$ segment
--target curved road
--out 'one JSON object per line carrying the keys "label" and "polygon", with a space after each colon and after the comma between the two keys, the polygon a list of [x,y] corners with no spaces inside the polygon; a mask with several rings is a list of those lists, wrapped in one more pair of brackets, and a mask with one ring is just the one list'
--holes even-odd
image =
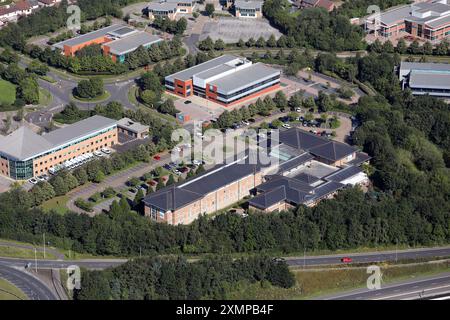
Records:
{"label": "curved road", "polygon": [[58,300],[58,298],[45,284],[35,277],[28,273],[24,271],[14,268],[0,264],[0,278],[3,278],[7,280],[24,292],[25,295],[31,300]]}

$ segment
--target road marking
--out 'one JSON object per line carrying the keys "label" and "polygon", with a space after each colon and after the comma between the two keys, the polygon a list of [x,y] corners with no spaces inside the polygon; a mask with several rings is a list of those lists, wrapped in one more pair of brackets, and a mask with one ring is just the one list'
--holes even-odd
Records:
{"label": "road marking", "polygon": [[397,297],[406,295],[422,293],[423,291],[425,294],[425,290],[429,291],[434,290],[436,290],[446,288],[450,288],[450,285],[445,285],[447,286],[443,286],[437,287],[424,289],[415,291],[407,292],[395,295],[386,296],[379,298],[371,299],[373,300],[377,300],[388,299]]}

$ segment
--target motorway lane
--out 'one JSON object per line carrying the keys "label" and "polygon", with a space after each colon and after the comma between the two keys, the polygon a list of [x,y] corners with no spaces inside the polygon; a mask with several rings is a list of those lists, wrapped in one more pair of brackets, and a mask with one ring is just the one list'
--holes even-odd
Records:
{"label": "motorway lane", "polygon": [[342,264],[341,259],[343,257],[348,257],[352,258],[352,263],[372,263],[388,261],[406,260],[427,259],[442,257],[450,257],[450,247],[444,247],[440,248],[432,248],[416,249],[393,251],[363,253],[351,254],[352,253],[321,256],[311,256],[291,258],[286,258],[287,264],[291,266],[316,266],[325,265]]}
{"label": "motorway lane", "polygon": [[428,299],[441,294],[450,294],[450,274],[449,272],[429,277],[423,277],[419,279],[408,280],[397,283],[384,286],[380,289],[375,290],[363,289],[355,290],[347,293],[330,296],[322,299],[327,300],[405,300]]}
{"label": "motorway lane", "polygon": [[[84,260],[37,260],[37,269],[61,269],[66,268],[73,265],[90,269],[104,269],[110,267],[117,266],[126,262],[126,259],[88,259]],[[9,258],[0,258],[0,267],[19,268],[23,268],[29,263],[31,263],[31,268],[35,268],[35,259]]]}
{"label": "motorway lane", "polygon": [[31,275],[25,271],[19,270],[0,264],[0,278],[3,278],[7,280],[23,291],[26,296],[31,300],[58,300],[58,297],[42,282],[35,277]]}

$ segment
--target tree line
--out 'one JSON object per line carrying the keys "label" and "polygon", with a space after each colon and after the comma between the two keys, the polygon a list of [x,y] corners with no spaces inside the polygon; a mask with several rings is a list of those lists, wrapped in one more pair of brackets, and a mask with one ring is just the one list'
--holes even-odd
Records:
{"label": "tree line", "polygon": [[108,269],[104,271],[83,271],[83,276],[81,282],[81,289],[74,291],[74,299],[79,300],[188,300],[211,299],[225,299],[232,288],[242,282],[254,283],[259,282],[267,282],[275,286],[286,288],[292,287],[296,282],[285,261],[277,262],[265,256],[258,256],[233,260],[229,256],[215,255],[193,262],[189,262],[183,257],[148,257],[134,260],[115,268]]}

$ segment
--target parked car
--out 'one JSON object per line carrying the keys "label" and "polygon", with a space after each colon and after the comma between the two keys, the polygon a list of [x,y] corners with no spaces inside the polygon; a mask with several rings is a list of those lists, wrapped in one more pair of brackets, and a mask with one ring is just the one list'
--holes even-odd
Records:
{"label": "parked car", "polygon": [[174,172],[174,173],[179,176],[182,175],[182,172],[177,169],[176,169],[172,171]]}
{"label": "parked car", "polygon": [[163,167],[163,168],[167,170],[171,170],[172,167],[168,164],[164,164]]}
{"label": "parked car", "polygon": [[108,155],[111,154],[111,150],[110,150],[106,148],[102,148],[101,151],[106,154]]}
{"label": "parked car", "polygon": [[153,159],[158,161],[159,160],[161,159],[160,155],[155,155],[153,158]]}
{"label": "parked car", "polygon": [[246,126],[248,126],[250,123],[248,121],[242,120],[242,124]]}
{"label": "parked car", "polygon": [[189,104],[193,102],[191,100],[187,100],[183,102],[185,103],[183,104]]}
{"label": "parked car", "polygon": [[103,157],[103,153],[99,151],[94,151],[94,155],[98,157]]}
{"label": "parked car", "polygon": [[180,172],[185,173],[189,171],[190,170],[186,167],[183,167],[179,169]]}
{"label": "parked car", "polygon": [[282,124],[282,127],[288,129],[292,128],[291,127],[291,125],[287,123]]}
{"label": "parked car", "polygon": [[32,178],[28,180],[31,184],[37,184],[38,182],[38,180],[34,178]]}

